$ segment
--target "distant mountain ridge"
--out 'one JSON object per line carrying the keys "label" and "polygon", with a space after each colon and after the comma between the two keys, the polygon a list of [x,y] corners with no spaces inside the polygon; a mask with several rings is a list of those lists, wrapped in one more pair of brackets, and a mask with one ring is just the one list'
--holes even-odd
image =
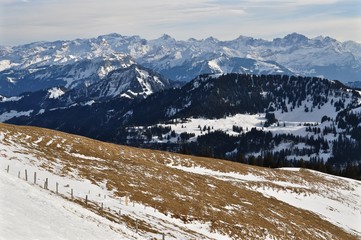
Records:
{"label": "distant mountain ridge", "polygon": [[104,78],[110,71],[130,66],[135,63],[146,67],[161,74],[171,80],[184,81],[188,82],[200,74],[209,73],[221,74],[226,73],[271,74],[313,76],[339,80],[343,82],[359,81],[361,74],[361,44],[352,41],[340,42],[329,37],[318,37],[310,39],[300,34],[293,33],[281,38],[277,38],[271,41],[241,36],[236,39],[228,41],[221,41],[211,37],[203,40],[190,39],[186,41],[179,41],[167,35],[153,40],[144,39],[138,36],[124,36],[117,34],[110,34],[88,39],[78,39],[70,41],[40,42],[12,47],[0,47],[0,94],[10,96],[17,95],[26,91],[35,91],[40,89],[62,85],[73,88],[83,84],[87,81],[94,83]]}
{"label": "distant mountain ridge", "polygon": [[358,81],[354,82],[349,82],[345,84],[350,87],[355,88],[361,89],[361,81]]}

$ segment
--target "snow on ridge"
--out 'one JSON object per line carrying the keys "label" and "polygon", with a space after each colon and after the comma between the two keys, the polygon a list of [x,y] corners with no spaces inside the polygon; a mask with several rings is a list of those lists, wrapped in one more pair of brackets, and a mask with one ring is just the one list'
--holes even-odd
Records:
{"label": "snow on ridge", "polygon": [[277,168],[281,170],[290,171],[299,172],[300,170],[300,168],[292,167],[284,167],[280,168]]}
{"label": "snow on ridge", "polygon": [[95,102],[95,100],[91,100],[86,102],[82,105],[85,106],[92,106]]}
{"label": "snow on ridge", "polygon": [[11,112],[5,112],[1,114],[0,115],[0,122],[4,122],[10,119],[15,117],[26,116],[30,116],[30,115],[33,111],[34,110],[24,111],[18,112],[14,110],[9,111]]}
{"label": "snow on ridge", "polygon": [[140,69],[137,66],[135,69],[139,76],[140,77],[136,77],[136,78],[140,85],[143,89],[143,94],[148,95],[150,95],[155,92],[154,91],[153,87],[155,85],[151,83],[154,83],[159,85],[162,87],[164,87],[164,83],[160,81],[159,77],[151,75],[148,71]]}
{"label": "snow on ridge", "polygon": [[20,96],[14,96],[12,97],[3,97],[2,101],[1,99],[0,102],[13,102],[21,100],[23,97],[23,96],[18,97]]}
{"label": "snow on ridge", "polygon": [[0,72],[7,69],[11,68],[13,65],[10,60],[1,60],[0,63]]}
{"label": "snow on ridge", "polygon": [[142,94],[149,95],[153,93],[151,85],[149,83],[146,78],[140,77],[138,77],[136,78],[143,90],[143,91],[137,94]]}
{"label": "snow on ridge", "polygon": [[49,95],[49,99],[56,99],[65,94],[65,92],[61,89],[57,87],[55,87],[48,90]]}
{"label": "snow on ridge", "polygon": [[216,72],[219,73],[223,73],[223,71],[219,65],[216,60],[210,60],[212,61],[208,61],[208,66]]}
{"label": "snow on ridge", "polygon": [[119,96],[122,97],[131,99],[133,98],[126,93],[123,93]]}

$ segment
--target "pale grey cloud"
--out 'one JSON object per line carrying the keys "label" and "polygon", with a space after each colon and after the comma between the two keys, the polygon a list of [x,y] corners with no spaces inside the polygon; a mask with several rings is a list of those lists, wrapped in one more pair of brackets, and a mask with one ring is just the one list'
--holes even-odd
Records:
{"label": "pale grey cloud", "polygon": [[0,0],[0,44],[8,44],[12,45],[42,40],[71,39],[81,37],[92,37],[102,34],[114,32],[126,35],[139,35],[146,38],[156,38],[165,32],[178,39],[186,39],[191,37],[202,38],[212,36],[222,39],[233,39],[240,35],[268,38],[280,37],[290,32],[299,32],[308,36],[327,35],[342,40],[355,40],[361,42],[361,2],[357,0],[287,0],[283,1],[247,0],[186,0],[180,1],[152,0],[135,0],[129,1],[109,0]]}

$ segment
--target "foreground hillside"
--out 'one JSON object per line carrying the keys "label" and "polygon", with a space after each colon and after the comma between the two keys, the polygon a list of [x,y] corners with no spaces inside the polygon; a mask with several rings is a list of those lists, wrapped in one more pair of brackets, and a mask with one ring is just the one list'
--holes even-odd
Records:
{"label": "foreground hillside", "polygon": [[[42,239],[47,239],[49,229],[43,226],[50,225],[43,219],[49,217],[41,214],[39,206],[39,200],[45,207],[58,208],[59,212],[49,211],[50,217],[58,218],[60,224],[66,216],[73,225],[83,229],[74,233],[79,240],[87,238],[89,228],[97,234],[105,234],[111,239],[115,234],[122,238],[152,238],[161,239],[163,234],[166,239],[348,239],[361,239],[361,227],[359,223],[361,219],[361,182],[353,180],[346,179],[302,169],[272,169],[256,167],[230,162],[127,147],[97,141],[82,137],[49,130],[31,127],[23,127],[0,124],[0,142],[1,192],[6,191],[7,198],[1,198],[2,212],[8,213],[15,207],[14,214],[21,214],[21,201],[15,201],[7,207],[12,195],[16,199],[24,197],[27,201],[27,211],[37,211],[34,229],[21,225],[15,225],[24,231],[14,231]],[[3,229],[16,223],[5,216],[0,220],[1,227],[0,238],[5,239],[12,235],[4,235]],[[79,226],[79,217],[86,219],[84,225]],[[48,179],[48,190],[44,189],[44,179]],[[25,178],[26,169],[28,184],[20,180]],[[75,239],[64,234],[65,239]],[[36,172],[36,182],[34,185],[34,172]],[[79,205],[87,209],[78,209]],[[38,229],[37,224],[43,227]],[[23,196],[27,192],[28,197]]]}

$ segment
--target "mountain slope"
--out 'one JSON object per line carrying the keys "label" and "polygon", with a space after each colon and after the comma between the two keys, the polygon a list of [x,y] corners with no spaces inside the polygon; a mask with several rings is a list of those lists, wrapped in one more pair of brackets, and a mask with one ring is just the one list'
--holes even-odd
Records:
{"label": "mountain slope", "polygon": [[133,65],[128,68],[123,69],[119,69],[111,72],[106,78],[92,85],[87,89],[87,96],[94,99],[101,98],[124,97],[133,98],[137,96],[141,96],[145,97],[156,92],[170,88],[171,85],[168,80],[156,73],[150,70],[140,66]]}
{"label": "mountain slope", "polygon": [[[15,178],[20,170],[22,179],[25,168],[29,175],[29,181],[33,181],[32,174],[37,171],[37,184],[43,186],[45,178],[49,180],[48,188],[55,192],[55,182],[59,183],[59,195],[70,200],[70,188],[74,190],[74,201],[111,221],[119,222],[117,213],[121,210],[121,221],[134,230],[137,218],[140,236],[147,238],[158,237],[164,232],[167,239],[191,238],[214,239],[268,239],[276,237],[318,239],[322,238],[343,239],[358,239],[361,235],[361,230],[358,224],[361,208],[359,200],[361,196],[361,185],[359,181],[341,178],[301,169],[273,169],[255,167],[229,162],[126,147],[96,141],[78,136],[32,127],[23,127],[1,124],[0,129],[1,142],[0,149],[2,157],[0,161],[1,169],[6,169],[9,164],[9,174]],[[85,194],[89,201],[85,204]]]}
{"label": "mountain slope", "polygon": [[[218,118],[239,113],[251,113],[249,114],[270,112],[281,110],[292,113],[293,109],[303,107],[308,102],[310,102],[309,110],[323,106],[334,96],[338,99],[344,93],[346,98],[351,98],[350,102],[356,101],[355,106],[357,106],[357,95],[352,101],[352,90],[349,94],[344,86],[339,83],[317,78],[307,78],[283,75],[261,75],[233,74],[227,74],[223,75],[201,75],[186,85],[169,101],[160,100],[163,97],[154,96],[148,99],[146,105],[158,105],[158,101],[166,104],[162,108],[158,108],[159,112],[157,122],[164,119],[191,117]],[[136,121],[140,121],[144,120],[139,116],[146,114],[148,115],[153,114],[145,109],[140,108],[135,110],[133,115]],[[337,112],[335,107],[335,110],[330,110],[330,115]]]}
{"label": "mountain slope", "polygon": [[0,93],[7,96],[15,96],[25,92],[32,92],[58,86],[62,86],[70,89],[99,81],[105,77],[110,71],[121,68],[128,67],[134,63],[129,57],[119,53],[116,57],[109,56],[90,59],[80,59],[79,61],[71,62],[65,62],[61,64],[54,63],[47,65],[32,64],[24,68],[20,68],[14,67],[0,72]]}
{"label": "mountain slope", "polygon": [[[45,114],[52,112],[58,109],[81,108],[89,108],[94,104],[105,104],[109,106],[104,109],[111,110],[115,110],[124,109],[123,105],[128,106],[133,100],[137,101],[145,98],[154,93],[171,88],[171,83],[166,79],[160,75],[150,70],[138,65],[133,64],[131,66],[111,71],[107,76],[95,83],[76,87],[73,89],[68,89],[64,87],[57,87],[31,92],[24,93],[16,97],[8,97],[0,96],[0,121],[3,122],[15,117],[26,116],[35,116]],[[116,102],[118,106],[113,106],[112,102]],[[89,114],[85,114],[87,117]]]}
{"label": "mountain slope", "polygon": [[[361,145],[361,120],[360,109],[361,99],[359,90],[348,88],[339,82],[319,78],[272,75],[223,74],[225,75],[202,75],[185,85],[180,89],[171,89],[160,91],[145,98],[131,99],[127,97],[115,98],[105,101],[72,103],[66,107],[54,107],[38,113],[39,110],[29,113],[29,109],[18,110],[11,115],[10,107],[2,116],[10,123],[22,125],[32,125],[50,128],[112,142],[211,157],[222,158],[270,167],[291,166],[303,166],[305,160],[312,168],[359,179],[361,156],[359,149]],[[0,105],[7,106],[15,103],[6,100]],[[65,94],[58,99],[68,101],[69,97]],[[270,161],[263,162],[266,155]],[[351,169],[348,174],[344,173],[347,168]],[[256,162],[252,157],[257,158]],[[347,153],[347,158],[343,157]]]}

